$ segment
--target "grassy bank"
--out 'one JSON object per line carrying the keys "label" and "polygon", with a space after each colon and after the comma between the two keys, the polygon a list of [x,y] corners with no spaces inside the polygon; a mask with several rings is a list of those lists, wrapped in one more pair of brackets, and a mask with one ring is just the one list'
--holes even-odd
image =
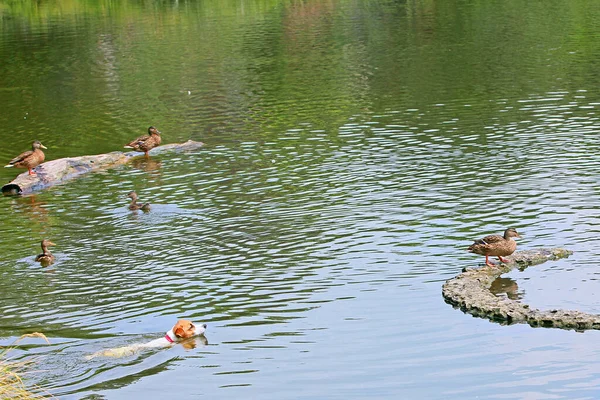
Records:
{"label": "grassy bank", "polygon": [[47,338],[41,333],[25,334],[15,341],[11,346],[4,348],[0,348],[0,399],[14,399],[25,400],[54,398],[48,394],[44,394],[44,391],[36,387],[31,388],[26,385],[22,378],[25,374],[32,373],[32,362],[23,362],[13,361],[9,358],[9,354],[13,347],[17,345],[21,340],[27,337],[35,337],[42,338],[48,342]]}

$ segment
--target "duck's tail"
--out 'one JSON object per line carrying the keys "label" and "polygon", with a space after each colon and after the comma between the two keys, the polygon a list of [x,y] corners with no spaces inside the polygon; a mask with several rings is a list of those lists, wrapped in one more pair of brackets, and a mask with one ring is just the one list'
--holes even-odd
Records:
{"label": "duck's tail", "polygon": [[129,148],[133,149],[133,147],[129,145],[125,145],[124,148]]}
{"label": "duck's tail", "polygon": [[482,239],[476,239],[473,244],[468,248],[470,251],[474,249],[476,245],[482,245],[487,246],[488,244],[487,242]]}
{"label": "duck's tail", "polygon": [[14,165],[12,164],[8,164],[3,167],[6,168],[14,167]]}

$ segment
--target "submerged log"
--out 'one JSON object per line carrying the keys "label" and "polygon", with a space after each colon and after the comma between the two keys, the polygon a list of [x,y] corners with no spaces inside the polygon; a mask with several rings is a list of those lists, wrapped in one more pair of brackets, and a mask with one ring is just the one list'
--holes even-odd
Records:
{"label": "submerged log", "polygon": [[[26,194],[42,190],[63,182],[74,179],[78,177],[94,171],[109,169],[129,162],[133,159],[144,155],[142,153],[133,151],[124,153],[126,152],[115,151],[107,154],[62,158],[46,162],[35,168],[36,175],[31,176],[26,171],[17,176],[14,180],[3,186],[1,190],[4,195],[11,195]],[[151,150],[149,154],[154,155],[169,151],[180,151],[193,150],[203,146],[202,142],[188,140],[187,142],[162,145]]]}
{"label": "submerged log", "polygon": [[514,300],[498,297],[491,292],[490,288],[495,279],[517,267],[521,268],[551,260],[568,257],[573,251],[559,248],[546,249],[545,248],[517,252],[508,258],[509,262],[492,267],[487,266],[477,269],[469,269],[444,283],[442,293],[446,302],[466,312],[475,316],[506,324],[521,323],[526,323],[534,327],[552,327],[565,329],[586,330],[592,329],[600,331],[600,315],[591,314],[573,310],[539,310]]}

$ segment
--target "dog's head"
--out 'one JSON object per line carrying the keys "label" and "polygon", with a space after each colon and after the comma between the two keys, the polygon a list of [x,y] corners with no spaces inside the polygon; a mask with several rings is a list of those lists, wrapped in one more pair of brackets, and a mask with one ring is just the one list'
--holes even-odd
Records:
{"label": "dog's head", "polygon": [[194,325],[191,321],[182,319],[178,321],[172,329],[172,330],[176,337],[180,339],[184,339],[199,335],[204,333],[206,329],[206,323],[199,326]]}

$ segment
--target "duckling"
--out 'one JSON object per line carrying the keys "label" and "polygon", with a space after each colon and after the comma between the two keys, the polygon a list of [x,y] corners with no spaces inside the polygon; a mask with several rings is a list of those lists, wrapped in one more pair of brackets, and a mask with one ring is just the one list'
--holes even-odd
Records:
{"label": "duckling", "polygon": [[511,238],[522,238],[514,228],[507,228],[505,231],[503,236],[497,235],[490,235],[474,241],[474,242],[467,250],[476,254],[483,255],[487,258],[485,264],[494,268],[494,264],[489,261],[488,256],[496,256],[501,262],[505,263],[509,261],[502,257],[510,255],[516,250],[517,243]]}
{"label": "duckling", "polygon": [[43,239],[41,243],[42,253],[36,256],[35,261],[41,263],[41,265],[45,267],[50,265],[54,263],[55,259],[55,256],[48,250],[48,246],[55,246],[55,243],[54,243],[47,239]]}
{"label": "duckling", "polygon": [[160,137],[161,132],[157,130],[153,125],[148,128],[148,135],[144,135],[137,138],[123,147],[127,148],[131,148],[137,151],[143,151],[146,157],[149,157],[148,152],[151,149],[160,145],[162,140],[161,135]]}
{"label": "duckling", "polygon": [[131,198],[132,200],[128,208],[131,210],[136,210],[149,211],[150,209],[150,204],[148,203],[138,203],[137,201],[138,197],[135,191],[131,191],[128,195],[127,197]]}
{"label": "duckling", "polygon": [[32,150],[24,152],[10,161],[9,164],[5,165],[5,168],[13,167],[20,168],[27,168],[29,171],[29,175],[35,175],[37,174],[31,170],[36,167],[40,164],[45,160],[45,153],[40,149],[47,149],[41,142],[36,140],[32,144]]}

